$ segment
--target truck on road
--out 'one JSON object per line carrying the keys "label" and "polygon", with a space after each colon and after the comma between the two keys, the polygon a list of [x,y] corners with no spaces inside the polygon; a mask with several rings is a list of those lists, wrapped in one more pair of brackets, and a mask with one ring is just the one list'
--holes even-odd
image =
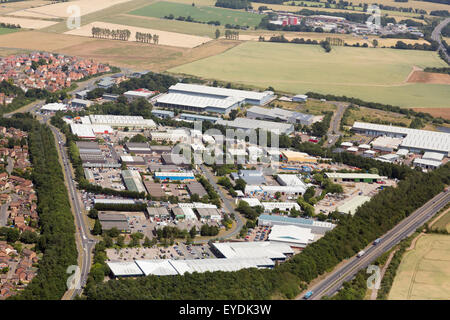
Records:
{"label": "truck on road", "polygon": [[373,243],[373,245],[377,245],[381,240],[381,238],[377,238]]}
{"label": "truck on road", "polygon": [[362,257],[365,253],[365,251],[364,250],[360,250],[362,251],[358,252],[357,256],[358,258]]}

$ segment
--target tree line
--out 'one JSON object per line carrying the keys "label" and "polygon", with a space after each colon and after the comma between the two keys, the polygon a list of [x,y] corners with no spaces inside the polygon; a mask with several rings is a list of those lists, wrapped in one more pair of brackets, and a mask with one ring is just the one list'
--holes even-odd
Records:
{"label": "tree line", "polygon": [[28,138],[31,161],[33,165],[33,180],[38,196],[37,211],[39,215],[39,225],[41,232],[38,242],[37,247],[44,254],[39,263],[39,270],[37,274],[24,290],[17,295],[10,298],[27,300],[42,299],[60,299],[66,290],[66,280],[69,275],[65,272],[68,266],[77,264],[77,251],[75,243],[75,227],[63,174],[56,149],[54,136],[48,126],[39,123],[28,115],[19,114],[11,119],[1,118],[0,124],[6,126],[12,126],[29,132]]}
{"label": "tree line", "polygon": [[158,45],[159,41],[159,35],[155,34],[153,35],[150,33],[146,33],[136,32],[135,36],[135,40],[136,42],[151,43],[153,39],[153,43]]}
{"label": "tree line", "polygon": [[114,29],[112,30],[108,28],[92,27],[91,32],[93,38],[97,38],[108,39],[117,40],[128,41],[128,40],[131,35],[131,34],[130,30],[126,29]]}
{"label": "tree line", "polygon": [[239,33],[238,31],[234,31],[230,30],[226,29],[228,30],[225,30],[225,37],[226,39],[235,40],[239,40]]}

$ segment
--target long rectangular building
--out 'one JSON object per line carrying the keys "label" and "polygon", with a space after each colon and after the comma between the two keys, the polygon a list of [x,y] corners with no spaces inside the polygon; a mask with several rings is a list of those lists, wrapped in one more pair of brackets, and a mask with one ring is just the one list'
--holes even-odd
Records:
{"label": "long rectangular building", "polygon": [[252,106],[247,112],[246,117],[251,119],[272,120],[280,119],[286,122],[293,123],[298,123],[304,125],[311,125],[314,121],[314,116],[312,115],[295,112],[278,108],[265,108],[257,106]]}
{"label": "long rectangular building", "polygon": [[216,124],[236,129],[241,129],[245,131],[258,129],[262,130],[271,131],[275,133],[282,134],[291,134],[294,130],[294,125],[292,124],[260,120],[244,118],[237,118],[232,121],[220,119],[216,123]]}
{"label": "long rectangular building", "polygon": [[176,93],[169,93],[161,96],[156,99],[156,104],[158,107],[175,109],[198,112],[210,112],[226,114],[243,104],[244,99],[235,98],[235,97],[218,98],[188,94]]}
{"label": "long rectangular building", "polygon": [[386,177],[379,176],[378,174],[356,173],[342,173],[332,172],[328,172],[324,174],[333,181],[336,182],[344,181],[361,182],[375,182],[380,181],[386,179]]}
{"label": "long rectangular building", "polygon": [[258,92],[254,91],[242,90],[205,86],[203,85],[180,83],[175,84],[168,88],[169,93],[177,93],[194,95],[219,99],[224,99],[230,97],[236,99],[243,100],[243,103],[258,105],[263,105],[267,103],[275,97],[274,92],[270,91]]}
{"label": "long rectangular building", "polygon": [[407,149],[412,152],[418,153],[422,151],[426,152],[429,151],[442,153],[446,156],[450,156],[450,133],[438,132],[400,127],[360,122],[356,121],[353,125],[352,130],[362,134],[374,136],[387,136],[397,138],[403,138],[400,147],[404,149]]}
{"label": "long rectangular building", "polygon": [[258,219],[258,225],[266,226],[283,225],[292,225],[300,227],[307,228],[311,229],[311,232],[315,234],[324,234],[328,231],[332,230],[336,225],[329,222],[326,222],[309,219],[300,218],[296,218],[278,215],[269,215],[261,214]]}

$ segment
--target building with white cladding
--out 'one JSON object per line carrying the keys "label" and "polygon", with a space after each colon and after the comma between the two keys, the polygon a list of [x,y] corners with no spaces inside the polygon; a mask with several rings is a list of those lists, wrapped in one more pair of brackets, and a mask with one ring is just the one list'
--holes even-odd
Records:
{"label": "building with white cladding", "polygon": [[291,134],[294,130],[294,124],[276,122],[261,120],[252,119],[244,118],[237,118],[231,121],[227,120],[219,119],[216,124],[235,129],[240,129],[246,132],[253,130],[257,130],[257,129],[269,131],[279,134]]}
{"label": "building with white cladding", "polygon": [[98,125],[107,125],[113,127],[119,127],[140,128],[155,128],[156,126],[155,122],[150,119],[145,119],[141,116],[133,116],[111,115],[90,115],[87,117],[83,117],[83,123],[88,123]]}
{"label": "building with white cladding", "polygon": [[305,228],[297,226],[291,225],[274,225],[271,229],[268,239],[272,242],[286,244],[292,247],[297,248],[303,248],[314,241],[316,237],[312,233],[310,228]]}
{"label": "building with white cladding", "polygon": [[160,259],[146,260],[135,260],[132,262],[107,262],[113,276],[116,277],[130,277],[154,275],[158,276],[179,275],[196,272],[200,273],[207,272],[223,271],[228,272],[236,271],[247,268],[271,268],[275,266],[275,262],[269,258],[261,257],[254,258],[242,257],[243,258],[221,259],[207,259],[185,260]]}
{"label": "building with white cladding", "polygon": [[278,174],[276,178],[277,182],[281,184],[279,185],[286,186],[301,186],[305,188],[306,188],[306,184],[295,174]]}
{"label": "building with white cladding", "polygon": [[311,229],[311,232],[315,234],[324,234],[328,231],[332,230],[336,225],[332,223],[328,222],[313,220],[314,219],[296,218],[280,215],[271,214],[273,215],[261,214],[258,219],[258,225],[261,226],[289,225],[292,225]]}
{"label": "building with white cladding", "polygon": [[272,196],[279,192],[283,195],[302,195],[306,192],[306,188],[303,186],[279,186],[257,185],[246,185],[244,193],[247,195],[251,195],[253,196],[259,194],[270,195]]}
{"label": "building with white cladding", "polygon": [[259,105],[263,105],[275,98],[274,92],[270,91],[259,92],[246,90],[242,90],[223,88],[206,86],[202,85],[194,84],[178,83],[168,88],[168,93],[174,93],[192,95],[203,97],[207,97],[219,99],[225,99],[231,97],[238,100],[242,99],[242,103],[249,104]]}
{"label": "building with white cladding", "polygon": [[277,260],[284,261],[295,252],[289,247],[289,245],[267,241],[263,241],[261,242],[215,242],[211,244],[211,249],[217,256],[229,259],[244,258],[268,258],[272,260]]}
{"label": "building with white cladding", "polygon": [[378,136],[386,136],[396,138],[401,138],[402,140],[399,146],[403,149],[407,149],[411,152],[417,153],[430,151],[444,154],[446,157],[450,156],[450,133],[438,132],[400,127],[360,122],[356,121],[353,125],[352,130],[365,135]]}
{"label": "building with white cladding", "polygon": [[240,106],[244,102],[243,98],[228,97],[224,98],[219,98],[179,93],[172,93],[168,93],[160,96],[156,99],[156,104],[158,107],[198,112],[210,112],[226,114]]}

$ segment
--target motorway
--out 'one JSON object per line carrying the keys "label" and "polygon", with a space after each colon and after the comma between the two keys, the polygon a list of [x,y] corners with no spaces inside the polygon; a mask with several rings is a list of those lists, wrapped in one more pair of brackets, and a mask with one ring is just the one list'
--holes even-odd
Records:
{"label": "motorway", "polygon": [[449,57],[443,44],[442,43],[441,36],[441,32],[444,27],[449,23],[450,23],[450,18],[446,18],[438,24],[432,33],[431,38],[439,43],[439,49],[441,49],[444,53],[447,59],[448,62],[449,58]]}
{"label": "motorway", "polygon": [[[380,243],[376,245],[371,244],[364,249],[365,254],[359,258],[355,256],[337,269],[333,271],[317,284],[309,288],[313,293],[309,299],[314,300],[320,299],[324,296],[330,296],[337,292],[341,287],[343,282],[351,280],[360,270],[364,269],[382,254],[388,251],[402,240],[414,233],[417,229],[428,221],[431,217],[442,209],[446,204],[450,202],[450,191],[442,192],[429,201],[410,215],[381,237]],[[303,294],[296,299],[301,299]]]}

